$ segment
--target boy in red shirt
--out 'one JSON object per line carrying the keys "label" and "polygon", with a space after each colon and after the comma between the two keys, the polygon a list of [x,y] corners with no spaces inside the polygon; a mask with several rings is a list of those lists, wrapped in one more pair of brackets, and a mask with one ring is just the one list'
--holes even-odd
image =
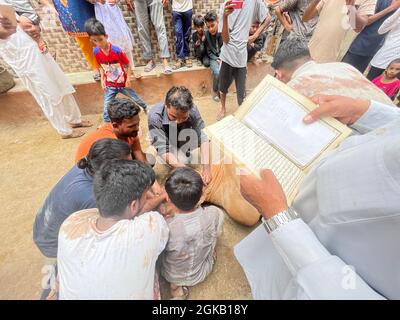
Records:
{"label": "boy in red shirt", "polygon": [[104,97],[104,112],[103,114],[104,122],[109,123],[110,121],[107,111],[109,103],[120,93],[130,98],[143,108],[144,112],[147,113],[147,105],[130,86],[130,82],[131,70],[127,56],[122,51],[120,48],[108,42],[108,37],[102,23],[94,18],[86,20],[85,29],[89,36],[91,41],[95,47],[94,52],[95,57],[100,66],[101,80],[102,87],[105,92]]}

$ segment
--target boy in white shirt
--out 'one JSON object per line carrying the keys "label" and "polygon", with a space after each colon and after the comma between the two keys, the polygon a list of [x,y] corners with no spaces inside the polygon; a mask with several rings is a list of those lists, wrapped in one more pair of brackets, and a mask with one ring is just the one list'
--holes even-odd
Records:
{"label": "boy in white shirt", "polygon": [[161,274],[170,284],[170,289],[173,299],[186,299],[188,295],[189,291],[188,287],[193,286],[205,280],[207,276],[211,273],[216,258],[215,249],[217,238],[221,232],[224,216],[222,210],[215,206],[209,206],[203,207],[198,205],[203,192],[203,181],[200,175],[193,169],[186,167],[181,167],[172,172],[166,181],[165,186],[167,194],[167,202],[165,210],[171,216],[166,219],[170,230],[170,237],[161,258]]}
{"label": "boy in white shirt", "polygon": [[93,185],[95,198],[98,208],[79,211],[73,214],[63,223],[59,234],[58,259],[60,289],[59,294],[60,299],[103,299],[150,300],[160,297],[154,290],[157,285],[155,281],[155,266],[157,258],[164,248],[168,239],[168,228],[164,219],[159,213],[151,212],[140,214],[146,201],[146,194],[155,180],[155,173],[149,166],[138,161],[126,160],[112,160],[95,174]]}

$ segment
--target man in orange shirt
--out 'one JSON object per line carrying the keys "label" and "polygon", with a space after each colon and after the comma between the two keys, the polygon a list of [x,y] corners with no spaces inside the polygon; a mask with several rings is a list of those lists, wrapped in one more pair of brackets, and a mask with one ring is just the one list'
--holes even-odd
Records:
{"label": "man in orange shirt", "polygon": [[134,102],[127,99],[114,99],[109,105],[108,111],[111,122],[107,123],[90,134],[82,141],[76,153],[75,160],[77,162],[87,155],[93,143],[102,138],[110,138],[119,139],[127,142],[131,146],[133,159],[147,163],[146,157],[142,150],[139,138],[137,137],[139,129],[140,118],[139,117],[140,107]]}

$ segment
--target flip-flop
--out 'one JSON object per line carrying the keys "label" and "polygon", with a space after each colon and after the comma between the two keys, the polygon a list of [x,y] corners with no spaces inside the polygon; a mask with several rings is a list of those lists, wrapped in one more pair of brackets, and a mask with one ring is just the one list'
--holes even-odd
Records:
{"label": "flip-flop", "polygon": [[184,63],[183,60],[179,59],[178,59],[174,66],[172,68],[173,70],[177,70],[183,67],[184,67]]}
{"label": "flip-flop", "polygon": [[189,295],[189,288],[186,286],[182,286],[183,294],[182,296],[174,297],[169,300],[187,300]]}
{"label": "flip-flop", "polygon": [[163,73],[167,75],[172,74],[173,72],[172,68],[168,65],[169,66],[164,66],[164,70]]}
{"label": "flip-flop", "polygon": [[80,123],[76,124],[70,124],[71,128],[75,128],[92,127],[93,125],[94,124],[89,121],[87,120],[82,120]]}
{"label": "flip-flop", "polygon": [[186,59],[185,63],[187,68],[189,68],[193,67],[193,61],[190,59]]}
{"label": "flip-flop", "polygon": [[97,82],[101,81],[101,75],[96,73],[93,74],[93,79]]}
{"label": "flip-flop", "polygon": [[145,72],[150,72],[156,67],[155,63],[150,61],[150,62],[147,63],[144,69]]}
{"label": "flip-flop", "polygon": [[220,102],[220,98],[216,95],[212,97],[214,98],[213,99],[214,101],[219,103]]}
{"label": "flip-flop", "polygon": [[84,135],[85,133],[84,131],[78,130],[73,130],[73,132],[71,134],[67,135],[61,135],[61,138],[64,139],[78,138]]}

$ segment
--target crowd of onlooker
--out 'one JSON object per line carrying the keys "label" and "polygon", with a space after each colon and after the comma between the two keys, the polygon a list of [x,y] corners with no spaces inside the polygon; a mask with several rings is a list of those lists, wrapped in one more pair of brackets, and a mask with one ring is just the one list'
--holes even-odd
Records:
{"label": "crowd of onlooker", "polygon": [[[76,164],[54,187],[39,210],[34,224],[34,241],[45,256],[50,259],[60,287],[50,291],[63,299],[160,299],[157,268],[170,285],[170,295],[177,299],[187,298],[190,287],[203,281],[212,271],[216,258],[215,246],[223,224],[223,212],[217,207],[200,205],[206,192],[220,195],[213,179],[222,175],[223,169],[216,173],[211,166],[209,139],[203,130],[205,125],[190,91],[183,86],[173,86],[166,95],[165,101],[149,107],[130,85],[131,78],[141,78],[134,70],[133,36],[116,1],[56,0],[44,3],[57,13],[65,31],[76,39],[91,66],[99,72],[99,80],[104,91],[104,124],[83,139],[76,153]],[[250,0],[225,1],[218,12],[212,11],[192,17],[193,5],[192,0],[173,0],[172,6],[177,61],[171,68],[163,11],[169,0],[126,0],[130,9],[135,12],[145,65],[144,71],[149,72],[157,66],[151,51],[150,21],[155,25],[165,75],[192,64],[191,51],[198,62],[211,70],[213,99],[221,104],[218,121],[225,116],[227,91],[235,80],[238,106],[246,99],[247,63],[259,63],[259,54],[269,46],[271,25],[280,26],[283,32],[276,41],[272,64],[277,78],[304,95],[331,94],[335,97],[320,97],[320,104],[363,109],[350,117],[347,108],[339,120],[351,126],[363,115],[381,111],[389,118],[398,111],[392,102],[399,93],[400,84],[400,0],[286,0],[276,1]],[[90,127],[93,123],[81,119],[79,108],[73,96],[74,89],[50,54],[41,34],[40,19],[28,0],[0,0],[1,4],[10,3],[17,14],[18,27],[8,18],[0,17],[0,55],[16,72],[36,100],[51,123],[63,138],[77,138],[84,134],[78,127]],[[141,109],[146,113],[153,155],[144,153],[138,137]],[[237,195],[227,200],[236,205],[225,211],[231,214],[244,203],[231,176],[223,192]],[[160,162],[171,170],[163,187],[156,181],[153,166]],[[339,55],[347,33],[352,28],[357,34],[342,60]],[[186,141],[177,140],[180,133],[187,129],[194,133],[193,144],[187,149]],[[377,115],[375,125],[384,121]],[[119,94],[124,95],[130,99],[115,98]],[[243,189],[250,200],[252,192]]]}

